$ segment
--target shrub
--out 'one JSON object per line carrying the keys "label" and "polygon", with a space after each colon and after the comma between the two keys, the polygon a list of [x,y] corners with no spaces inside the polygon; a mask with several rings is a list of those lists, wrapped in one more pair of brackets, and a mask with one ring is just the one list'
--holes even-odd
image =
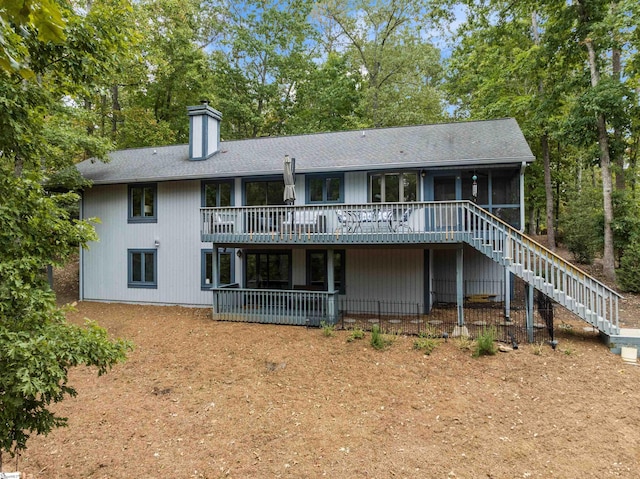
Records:
{"label": "shrub", "polygon": [[544,343],[543,341],[539,341],[539,342],[534,343],[533,348],[533,354],[536,355],[542,355],[544,348]]}
{"label": "shrub", "polygon": [[568,205],[568,210],[563,220],[564,240],[567,248],[579,263],[591,264],[597,252],[602,248],[602,211],[599,206],[602,202],[595,199],[599,197],[599,192],[588,188],[583,188]]}
{"label": "shrub", "polygon": [[335,325],[324,322],[326,321],[321,321],[320,325],[322,329],[322,334],[326,337],[333,337],[335,334]]}
{"label": "shrub", "polygon": [[497,331],[494,327],[484,329],[482,333],[478,337],[475,342],[473,354],[474,357],[478,357],[484,355],[492,355],[496,354],[498,349],[495,343],[497,336]]}
{"label": "shrub", "polygon": [[473,348],[473,344],[471,340],[468,336],[460,336],[462,337],[455,338],[454,341],[458,348],[462,351],[468,351],[472,349]]}
{"label": "shrub", "polygon": [[441,341],[432,337],[420,337],[414,341],[414,349],[423,351],[425,355],[430,355],[436,347],[440,345]]}
{"label": "shrub", "polygon": [[440,338],[442,337],[442,333],[432,325],[428,325],[425,330],[419,333],[419,337],[426,338]]}
{"label": "shrub", "polygon": [[385,348],[387,344],[380,329],[379,325],[374,325],[371,332],[371,338],[370,343],[373,348],[380,350]]}
{"label": "shrub", "polygon": [[351,342],[355,340],[359,340],[364,338],[365,334],[363,330],[361,328],[357,327],[352,330],[347,338],[347,342]]}
{"label": "shrub", "polygon": [[620,287],[625,291],[639,293],[640,291],[640,239],[636,236],[628,245],[625,249],[620,263],[620,267],[617,273],[617,279]]}

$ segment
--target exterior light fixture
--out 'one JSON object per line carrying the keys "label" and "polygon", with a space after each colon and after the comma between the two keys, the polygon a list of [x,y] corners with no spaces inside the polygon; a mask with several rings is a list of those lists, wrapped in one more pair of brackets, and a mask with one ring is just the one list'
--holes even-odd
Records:
{"label": "exterior light fixture", "polygon": [[160,244],[160,243],[159,239],[155,239],[154,242],[154,244],[155,248],[159,248]]}
{"label": "exterior light fixture", "polygon": [[472,177],[472,182],[473,180],[472,187],[472,198],[473,202],[476,202],[477,201],[478,191],[477,179],[478,179],[477,175],[474,174]]}

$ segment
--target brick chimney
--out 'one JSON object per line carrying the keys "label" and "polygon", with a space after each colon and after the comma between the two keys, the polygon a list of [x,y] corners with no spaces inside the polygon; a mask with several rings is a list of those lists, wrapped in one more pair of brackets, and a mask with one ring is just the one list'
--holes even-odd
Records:
{"label": "brick chimney", "polygon": [[189,159],[195,161],[208,159],[219,150],[220,136],[220,122],[222,118],[222,114],[208,105],[208,101],[204,100],[201,105],[187,107],[190,125],[189,128]]}

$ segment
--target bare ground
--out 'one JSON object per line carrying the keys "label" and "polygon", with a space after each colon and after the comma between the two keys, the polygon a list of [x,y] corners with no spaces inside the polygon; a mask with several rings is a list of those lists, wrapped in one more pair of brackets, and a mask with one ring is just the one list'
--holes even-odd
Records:
{"label": "bare ground", "polygon": [[[25,478],[241,478],[250,477],[499,478],[542,477],[583,478],[636,477],[640,466],[640,368],[625,364],[579,324],[559,333],[559,349],[553,352],[548,345],[521,345],[518,350],[477,359],[455,339],[441,344],[429,357],[413,348],[414,337],[396,337],[385,351],[372,350],[367,337],[349,343],[346,330],[326,338],[319,329],[211,321],[208,309],[93,303],[83,302],[68,318],[77,323],[87,317],[96,320],[115,336],[131,339],[137,346],[127,362],[100,378],[87,367],[72,371],[71,380],[79,395],[55,407],[59,413],[69,417],[69,427],[35,439],[16,465]],[[75,272],[57,271],[60,301],[73,300]],[[625,307],[625,317],[637,317],[635,303]],[[14,461],[8,462],[4,470],[16,470]]]}

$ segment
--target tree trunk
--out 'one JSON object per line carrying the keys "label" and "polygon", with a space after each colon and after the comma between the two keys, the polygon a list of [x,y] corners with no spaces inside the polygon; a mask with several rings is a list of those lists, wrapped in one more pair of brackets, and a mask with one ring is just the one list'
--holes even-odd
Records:
{"label": "tree trunk", "polygon": [[[614,136],[616,147],[616,152],[614,161],[615,165],[615,183],[616,189],[620,191],[625,189],[626,185],[624,166],[624,149],[622,146],[624,141],[622,133],[619,128],[615,127],[614,130]],[[612,74],[615,81],[619,83],[621,78],[621,51],[616,48],[612,48]]]}
{"label": "tree trunk", "polygon": [[118,127],[117,126],[120,118],[121,108],[119,101],[119,84],[114,84],[111,89],[112,103],[112,123],[111,127],[112,139],[116,139],[117,131]]}
{"label": "tree trunk", "polygon": [[[606,278],[611,281],[615,281],[615,267],[612,225],[613,217],[612,188],[611,161],[609,147],[609,141],[605,114],[600,112],[597,116],[598,142],[600,151],[600,161],[602,181],[603,197],[604,227],[603,273]],[[598,86],[600,79],[600,74],[597,63],[597,57],[592,39],[588,38],[584,41],[588,51],[588,58],[591,76],[591,84],[594,88]]]}
{"label": "tree trunk", "polygon": [[[84,102],[84,109],[88,111],[92,111],[92,104],[90,99],[85,97]],[[92,135],[94,132],[94,126],[92,122],[88,123],[86,128],[87,134]]]}
{"label": "tree trunk", "polygon": [[528,221],[528,233],[531,237],[532,236],[537,234],[536,229],[535,216],[536,210],[531,201],[527,208],[528,216],[529,220]]}
{"label": "tree trunk", "polygon": [[544,167],[544,183],[545,187],[546,209],[547,242],[548,248],[555,252],[556,247],[555,230],[554,200],[552,186],[549,145],[548,140],[548,135],[545,131],[541,138],[541,146],[543,155]]}
{"label": "tree trunk", "polygon": [[[544,164],[544,182],[545,188],[546,210],[547,242],[549,250],[555,251],[556,247],[555,230],[554,201],[552,186],[550,156],[548,137],[546,129],[541,136],[541,146]],[[537,18],[537,12],[533,11],[531,16],[532,24],[532,33],[535,45],[540,46],[540,39]],[[544,96],[544,84],[541,78],[538,83],[538,92],[541,98]]]}

